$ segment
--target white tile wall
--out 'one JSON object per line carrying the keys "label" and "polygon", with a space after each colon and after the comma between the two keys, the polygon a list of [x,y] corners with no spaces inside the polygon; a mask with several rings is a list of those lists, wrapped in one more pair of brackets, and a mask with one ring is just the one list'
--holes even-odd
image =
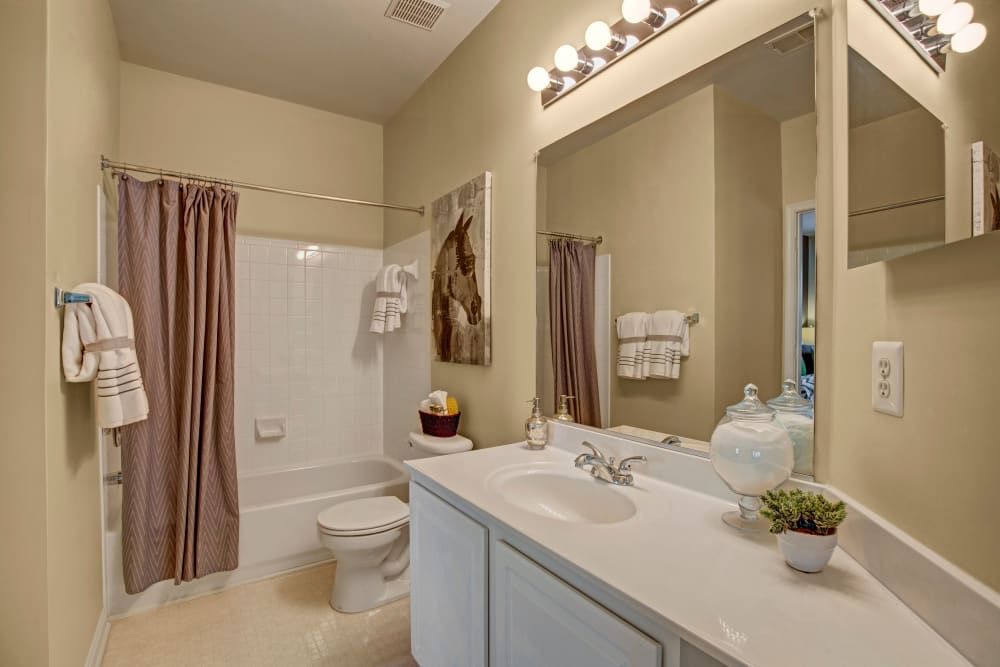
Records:
{"label": "white tile wall", "polygon": [[[382,453],[382,349],[378,337],[368,332],[374,296],[374,278],[382,262],[382,250],[378,250],[239,236],[236,243],[237,260],[236,401],[235,410],[238,469],[241,473],[314,463],[338,458]],[[254,430],[255,416],[287,416],[287,436],[275,441],[256,441]]]}
{"label": "white tile wall", "polygon": [[410,431],[420,429],[417,408],[419,403],[431,390],[430,382],[431,364],[430,303],[431,269],[429,265],[430,249],[430,231],[409,238],[385,249],[384,263],[405,265],[417,259],[419,263],[420,280],[408,284],[408,313],[403,316],[403,328],[385,336],[383,340],[384,360],[384,451],[386,455],[401,460],[421,458],[421,454],[409,446],[407,436]]}

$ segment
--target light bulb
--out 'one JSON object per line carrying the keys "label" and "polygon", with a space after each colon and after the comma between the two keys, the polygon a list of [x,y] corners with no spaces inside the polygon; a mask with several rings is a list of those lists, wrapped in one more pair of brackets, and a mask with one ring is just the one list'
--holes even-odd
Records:
{"label": "light bulb", "polygon": [[955,0],[920,0],[918,8],[920,12],[931,17],[940,15],[955,3]]}
{"label": "light bulb", "polygon": [[937,29],[939,33],[948,35],[957,33],[971,22],[974,12],[972,5],[966,2],[958,2],[945,11],[938,19],[937,24]]}
{"label": "light bulb", "polygon": [[665,20],[667,24],[675,20],[680,17],[680,12],[676,9],[672,7],[668,7],[664,10]]}
{"label": "light bulb", "polygon": [[554,55],[554,62],[556,67],[561,71],[566,72],[570,72],[577,69],[580,60],[578,52],[576,48],[569,44],[564,44],[557,49]]}
{"label": "light bulb", "polygon": [[594,21],[587,29],[585,35],[585,42],[588,48],[595,50],[601,50],[607,48],[612,39],[612,32],[609,25],[603,21]]}
{"label": "light bulb", "polygon": [[984,41],[987,35],[987,29],[982,23],[971,23],[963,28],[952,37],[951,44],[952,50],[959,53],[967,53],[972,51],[979,47]]}
{"label": "light bulb", "polygon": [[551,82],[549,73],[544,67],[534,67],[529,72],[527,76],[527,82],[530,89],[536,92],[540,92],[549,87]]}
{"label": "light bulb", "polygon": [[622,13],[625,20],[631,23],[640,23],[646,21],[652,12],[652,6],[650,0],[623,0],[622,5]]}

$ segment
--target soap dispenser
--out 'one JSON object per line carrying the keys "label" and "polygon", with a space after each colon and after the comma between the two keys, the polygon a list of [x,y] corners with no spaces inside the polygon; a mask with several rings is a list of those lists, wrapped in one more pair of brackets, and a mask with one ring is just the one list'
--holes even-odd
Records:
{"label": "soap dispenser", "polygon": [[531,416],[525,421],[525,432],[527,444],[531,449],[542,449],[547,445],[548,439],[548,421],[542,414],[539,396],[527,401],[533,403]]}
{"label": "soap dispenser", "polygon": [[574,416],[570,413],[568,405],[569,399],[575,399],[576,397],[572,395],[560,395],[560,400],[556,415],[557,420],[565,422],[574,422]]}

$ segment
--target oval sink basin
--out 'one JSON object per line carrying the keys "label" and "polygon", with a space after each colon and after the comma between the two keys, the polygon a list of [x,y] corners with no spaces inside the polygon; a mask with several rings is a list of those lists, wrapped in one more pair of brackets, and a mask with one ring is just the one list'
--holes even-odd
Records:
{"label": "oval sink basin", "polygon": [[636,506],[626,495],[605,482],[593,479],[584,473],[572,468],[566,471],[551,465],[537,464],[515,466],[497,471],[488,479],[487,484],[511,505],[543,517],[566,522],[590,524],[605,524],[625,521],[636,514]]}

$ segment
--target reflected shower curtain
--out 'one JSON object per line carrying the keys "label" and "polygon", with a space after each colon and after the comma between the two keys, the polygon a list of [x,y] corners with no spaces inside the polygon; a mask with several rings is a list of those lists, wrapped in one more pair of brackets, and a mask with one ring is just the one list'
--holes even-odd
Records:
{"label": "reflected shower curtain", "polygon": [[570,404],[576,422],[586,425],[601,427],[601,418],[595,340],[595,273],[596,247],[591,244],[561,239],[554,239],[549,241],[550,270],[549,274],[550,318],[555,399],[557,406],[560,394],[576,396],[575,403]]}
{"label": "reflected shower curtain", "polygon": [[127,593],[136,593],[163,579],[173,579],[175,583],[238,567],[239,517],[234,428],[234,310],[235,228],[238,194],[229,190],[163,180],[144,182],[122,175],[119,184],[119,290],[131,306],[134,315],[136,350],[146,383],[150,406],[149,419],[121,429],[123,485],[123,567]]}

